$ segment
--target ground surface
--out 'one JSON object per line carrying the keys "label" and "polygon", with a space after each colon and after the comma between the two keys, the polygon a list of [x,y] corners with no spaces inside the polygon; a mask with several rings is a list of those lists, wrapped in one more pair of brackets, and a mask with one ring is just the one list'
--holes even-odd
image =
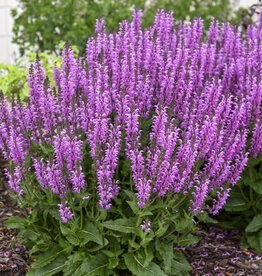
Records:
{"label": "ground surface", "polygon": [[[196,245],[185,248],[178,248],[174,250],[180,250],[187,258],[193,269],[190,275],[199,276],[215,275],[238,276],[262,276],[262,256],[250,250],[240,249],[241,244],[239,232],[233,231],[229,232],[216,228],[208,228],[204,225],[200,225],[200,230],[208,234],[197,233],[203,239]],[[4,163],[0,161],[0,276],[24,276],[30,267],[32,261],[29,257],[29,253],[27,249],[16,240],[17,231],[5,227],[3,223],[9,216],[24,216],[24,212],[20,209],[9,195],[5,178],[3,172],[3,167]]]}

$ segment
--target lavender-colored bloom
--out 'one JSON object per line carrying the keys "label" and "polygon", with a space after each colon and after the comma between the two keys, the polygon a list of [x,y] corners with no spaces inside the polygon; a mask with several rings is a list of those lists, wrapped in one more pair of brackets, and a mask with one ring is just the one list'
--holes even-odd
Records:
{"label": "lavender-colored bloom", "polygon": [[66,201],[65,204],[61,204],[57,205],[59,206],[60,217],[61,216],[63,222],[66,223],[69,221],[67,220],[73,220],[73,214],[70,209],[71,208],[65,205],[69,202]]}
{"label": "lavender-colored bloom", "polygon": [[150,231],[151,223],[149,219],[147,219],[142,222],[144,223],[140,225],[141,229],[145,231],[147,233],[151,232]]}
{"label": "lavender-colored bloom", "polygon": [[[69,198],[68,193],[85,193],[86,185],[82,165],[82,151],[85,138],[89,146],[92,160],[100,207],[109,209],[123,184],[116,173],[119,162],[120,145],[124,144],[125,157],[131,162],[132,181],[136,194],[138,207],[145,207],[154,195],[164,197],[169,193],[182,193],[191,197],[191,211],[198,212],[205,208],[216,214],[228,198],[231,187],[238,181],[250,155],[257,156],[262,150],[262,119],[260,110],[262,98],[261,12],[258,26],[250,26],[244,38],[238,29],[227,23],[212,22],[208,34],[203,37],[203,21],[199,18],[189,23],[181,22],[174,28],[172,13],[159,10],[156,15],[154,25],[146,30],[141,28],[141,11],[134,12],[132,22],[125,21],[120,24],[118,33],[107,33],[102,19],[97,20],[95,37],[89,37],[86,48],[86,58],[75,58],[71,47],[67,44],[63,50],[62,68],[53,68],[56,91],[48,84],[42,64],[38,59],[32,66],[28,75],[29,98],[26,104],[16,100],[9,102],[4,97],[0,106],[0,147],[6,159],[13,165],[7,173],[9,180],[10,188],[21,196],[23,192],[23,179],[29,171],[34,171],[42,189],[50,189],[61,198]],[[212,206],[205,207],[205,200],[210,191],[217,191],[217,195]],[[69,212],[64,205],[60,208],[62,216],[68,220]],[[29,154],[33,156],[30,163]]]}

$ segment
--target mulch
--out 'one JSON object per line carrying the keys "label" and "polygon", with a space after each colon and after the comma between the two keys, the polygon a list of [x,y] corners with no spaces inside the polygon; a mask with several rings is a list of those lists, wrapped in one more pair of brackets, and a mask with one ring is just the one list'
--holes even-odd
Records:
{"label": "mulch", "polygon": [[[185,248],[173,248],[184,254],[192,267],[191,276],[211,276],[215,275],[222,276],[262,276],[262,255],[258,254],[254,251],[241,248],[241,235],[236,231],[227,231],[214,227],[209,228],[205,225],[201,224],[199,228],[198,236],[202,237],[199,243]],[[11,216],[18,216],[25,217],[24,211],[18,207],[15,201],[10,197],[5,177],[3,168],[5,164],[0,157],[0,276],[24,276],[30,268],[33,261],[29,256],[29,250],[21,244],[19,239],[16,238],[18,233],[16,230],[5,227],[3,222]]]}
{"label": "mulch", "polygon": [[197,234],[202,237],[201,241],[196,245],[193,245],[186,248],[180,249],[187,258],[193,269],[190,275],[199,276],[209,276],[213,275],[224,276],[222,275],[231,276],[262,276],[262,255],[261,255],[250,249],[245,249],[241,248],[241,236],[239,232],[234,230],[230,231],[226,231],[215,227],[208,228],[204,225],[199,226],[203,232],[203,230],[207,233],[198,232]]}
{"label": "mulch", "polygon": [[6,179],[4,175],[4,169],[5,163],[0,157],[0,276],[24,276],[29,269],[32,263],[32,259],[30,259],[29,254],[29,250],[19,242],[22,240],[17,238],[18,231],[14,229],[10,229],[4,226],[4,221],[12,216],[16,216],[25,217],[25,214],[23,210],[17,206],[16,201],[9,196],[9,192],[7,183]]}

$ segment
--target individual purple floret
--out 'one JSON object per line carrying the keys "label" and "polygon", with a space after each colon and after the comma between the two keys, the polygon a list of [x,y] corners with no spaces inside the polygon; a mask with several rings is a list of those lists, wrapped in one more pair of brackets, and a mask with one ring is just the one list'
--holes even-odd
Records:
{"label": "individual purple floret", "polygon": [[151,232],[150,231],[151,223],[149,219],[147,219],[142,222],[144,223],[140,225],[141,229],[145,231],[147,233]]}
{"label": "individual purple floret", "polygon": [[71,208],[65,205],[68,203],[66,200],[65,204],[61,204],[57,205],[59,206],[60,217],[61,216],[63,222],[66,223],[69,221],[67,220],[73,220],[73,215],[70,209]]}

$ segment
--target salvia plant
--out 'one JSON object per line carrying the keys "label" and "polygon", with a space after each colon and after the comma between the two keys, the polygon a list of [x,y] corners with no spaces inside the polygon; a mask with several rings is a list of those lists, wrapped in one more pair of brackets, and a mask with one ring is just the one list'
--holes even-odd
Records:
{"label": "salvia plant", "polygon": [[0,147],[9,166],[6,172],[11,190],[21,206],[28,207],[28,219],[12,218],[6,223],[9,227],[19,228],[25,244],[31,248],[31,255],[36,259],[28,275],[130,275],[187,275],[191,267],[177,248],[198,242],[198,237],[194,236],[196,218],[208,220],[208,213],[217,214],[228,198],[230,190],[239,179],[249,157],[257,155],[261,151],[262,143],[261,97],[262,41],[261,16],[259,26],[249,26],[245,37],[241,35],[239,30],[228,23],[212,22],[208,34],[203,36],[203,22],[200,18],[188,23],[180,22],[175,26],[172,13],[159,10],[156,15],[154,25],[145,29],[141,29],[141,11],[134,12],[132,22],[122,21],[118,32],[110,33],[105,31],[103,19],[97,20],[95,37],[88,38],[85,57],[75,57],[71,48],[67,43],[63,51],[62,66],[53,68],[54,86],[50,85],[39,58],[31,67],[28,75],[29,97],[25,103],[16,98],[9,102],[4,96],[1,103]]}

